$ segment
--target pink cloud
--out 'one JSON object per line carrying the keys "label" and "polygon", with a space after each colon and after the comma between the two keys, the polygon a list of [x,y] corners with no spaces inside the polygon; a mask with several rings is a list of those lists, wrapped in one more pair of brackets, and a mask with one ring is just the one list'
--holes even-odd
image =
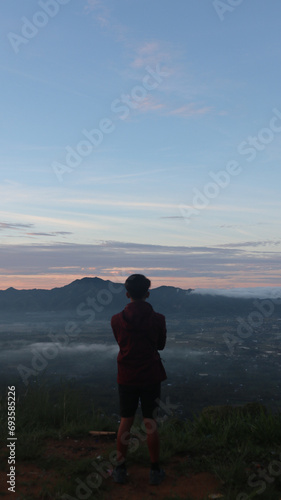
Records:
{"label": "pink cloud", "polygon": [[147,65],[154,65],[158,63],[165,64],[171,61],[172,57],[172,51],[169,45],[165,43],[158,41],[153,41],[149,42],[145,42],[141,45],[135,50],[135,57],[131,64],[132,68],[141,68]]}
{"label": "pink cloud", "polygon": [[85,7],[85,11],[87,12],[91,12],[96,11],[95,15],[96,19],[102,28],[107,27],[110,23],[110,12],[108,8],[100,1],[102,0],[87,0],[87,4]]}
{"label": "pink cloud", "polygon": [[151,96],[148,96],[140,103],[138,109],[143,112],[157,111],[162,110],[165,106],[165,105],[161,103],[157,103]]}
{"label": "pink cloud", "polygon": [[171,115],[180,116],[188,118],[194,116],[207,114],[211,112],[213,108],[205,106],[206,107],[198,107],[193,103],[186,105],[175,109],[170,111],[168,114]]}
{"label": "pink cloud", "polygon": [[87,6],[84,8],[89,11],[90,10],[95,10],[95,9],[100,7],[101,5],[101,1],[99,0],[87,0]]}

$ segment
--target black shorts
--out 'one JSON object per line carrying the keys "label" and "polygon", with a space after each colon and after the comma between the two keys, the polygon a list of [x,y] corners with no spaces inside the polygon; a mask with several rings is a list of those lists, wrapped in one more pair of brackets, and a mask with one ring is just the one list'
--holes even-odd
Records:
{"label": "black shorts", "polygon": [[124,385],[118,384],[120,407],[120,411],[121,417],[126,418],[133,417],[137,410],[139,401],[140,399],[143,418],[155,419],[157,416],[158,402],[155,400],[160,399],[161,391],[161,383],[145,386],[136,386]]}

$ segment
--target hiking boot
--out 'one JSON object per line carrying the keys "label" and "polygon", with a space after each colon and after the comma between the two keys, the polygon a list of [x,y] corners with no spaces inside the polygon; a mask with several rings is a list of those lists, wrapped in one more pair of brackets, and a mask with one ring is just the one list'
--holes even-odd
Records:
{"label": "hiking boot", "polygon": [[126,468],[116,467],[113,471],[112,476],[115,483],[124,484],[127,482],[127,470]]}
{"label": "hiking boot", "polygon": [[157,470],[152,470],[151,468],[150,473],[150,477],[149,484],[152,485],[158,485],[164,480],[165,476],[165,472],[163,469]]}

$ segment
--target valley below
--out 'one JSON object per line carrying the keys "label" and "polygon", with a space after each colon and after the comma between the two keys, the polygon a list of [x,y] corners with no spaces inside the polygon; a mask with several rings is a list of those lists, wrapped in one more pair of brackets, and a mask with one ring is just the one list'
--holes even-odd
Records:
{"label": "valley below", "polygon": [[[165,349],[160,353],[168,378],[162,385],[163,414],[171,412],[182,418],[189,418],[209,405],[237,405],[252,402],[260,402],[275,412],[281,409],[281,350],[280,346],[281,332],[281,322],[278,316],[264,317],[255,326],[248,316],[211,316],[186,319],[174,314],[167,317],[167,341]],[[76,388],[81,396],[96,408],[100,408],[109,414],[118,415],[117,366],[116,360],[119,348],[115,341],[110,325],[110,319],[104,319],[87,322],[69,314],[53,314],[33,313],[14,317],[4,315],[0,330],[0,392],[5,393],[8,385],[15,385],[17,392],[25,392],[33,385],[44,383],[55,388],[65,382]]]}

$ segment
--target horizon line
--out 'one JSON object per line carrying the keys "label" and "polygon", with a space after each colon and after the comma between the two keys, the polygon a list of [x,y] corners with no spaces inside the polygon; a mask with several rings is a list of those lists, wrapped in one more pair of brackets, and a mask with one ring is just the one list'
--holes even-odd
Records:
{"label": "horizon line", "polygon": [[[160,284],[150,287],[150,290],[152,290],[165,286],[183,290],[184,291],[191,290],[195,293],[221,295],[229,295],[238,297],[243,294],[247,294],[249,298],[256,296],[254,292],[262,294],[262,298],[273,298],[268,295],[263,295],[267,291],[271,291],[271,296],[274,291],[280,290],[279,298],[281,295],[281,286],[263,285],[265,286],[257,285],[250,285],[248,284],[244,286],[223,287],[219,286],[215,287],[200,287],[188,286],[187,288],[174,284],[169,284],[169,280],[177,280],[177,278],[154,277],[157,279],[149,278],[152,282],[160,280]],[[50,291],[56,288],[62,288],[71,284],[77,281],[81,281],[84,279],[99,279],[105,282],[110,281],[124,286],[124,281],[115,281],[113,276],[84,276],[82,277],[70,278],[70,280],[65,283],[54,285],[47,287],[34,287],[28,288],[23,286],[19,288],[16,286],[11,285],[6,288],[0,288],[0,292],[4,292],[12,288],[13,289],[18,291],[39,290],[43,290]],[[188,281],[188,278],[181,278]],[[278,298],[276,295],[274,298]],[[164,282],[167,281],[167,284]],[[32,276],[33,280],[34,276]]]}

